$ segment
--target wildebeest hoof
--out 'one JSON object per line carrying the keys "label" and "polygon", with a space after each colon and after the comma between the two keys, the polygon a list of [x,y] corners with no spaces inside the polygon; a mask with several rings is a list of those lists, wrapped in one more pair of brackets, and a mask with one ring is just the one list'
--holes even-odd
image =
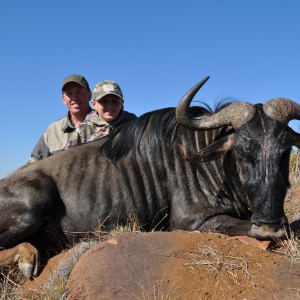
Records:
{"label": "wildebeest hoof", "polygon": [[30,278],[33,276],[36,277],[37,275],[39,264],[39,254],[36,248],[31,245],[32,244],[26,243],[22,243],[17,246],[18,250],[18,251],[15,256],[14,260],[15,262],[17,261],[18,262],[18,266],[21,271],[25,277]]}
{"label": "wildebeest hoof", "polygon": [[35,247],[28,243],[22,243],[12,248],[0,251],[0,266],[4,266],[11,265],[17,263],[20,270],[26,278],[31,278],[37,276],[38,269],[39,265],[39,255],[38,251]]}
{"label": "wildebeest hoof", "polygon": [[279,239],[283,239],[287,238],[288,234],[287,230],[284,226],[278,227],[279,226],[265,225],[260,225],[252,224],[251,228],[248,234],[251,237],[255,238],[259,240],[264,240]]}

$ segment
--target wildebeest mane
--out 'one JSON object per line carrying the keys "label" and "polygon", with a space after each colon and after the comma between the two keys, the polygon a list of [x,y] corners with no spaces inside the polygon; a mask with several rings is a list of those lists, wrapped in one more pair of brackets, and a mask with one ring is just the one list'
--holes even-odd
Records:
{"label": "wildebeest mane", "polygon": [[101,152],[110,159],[115,162],[120,158],[125,155],[131,150],[139,152],[139,145],[141,140],[144,135],[146,128],[147,130],[147,140],[149,148],[157,145],[159,140],[164,136],[173,135],[174,128],[176,128],[177,124],[175,116],[175,108],[166,108],[163,109],[145,113],[138,118],[122,125],[114,130],[107,138],[107,141],[101,146]]}
{"label": "wildebeest mane", "polygon": [[[154,149],[160,145],[162,141],[172,143],[176,136],[176,132],[178,125],[175,115],[175,108],[165,108],[163,109],[157,110],[145,113],[138,118],[123,125],[114,130],[107,138],[106,142],[101,147],[101,152],[111,160],[115,162],[123,156],[127,154],[130,150],[135,151],[141,155],[139,147],[142,137],[147,138],[147,144],[150,149]],[[197,102],[206,107],[198,106],[193,106],[189,108],[189,113],[192,118],[200,118],[204,115],[211,115],[219,111],[231,103],[226,98],[217,103],[214,109],[213,109],[207,104],[203,102]],[[147,133],[145,136],[144,134],[147,129]]]}

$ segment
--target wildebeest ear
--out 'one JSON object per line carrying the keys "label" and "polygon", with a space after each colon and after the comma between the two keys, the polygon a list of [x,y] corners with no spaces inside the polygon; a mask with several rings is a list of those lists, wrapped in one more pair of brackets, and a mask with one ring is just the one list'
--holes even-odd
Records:
{"label": "wildebeest ear", "polygon": [[224,137],[211,144],[195,154],[189,155],[189,156],[185,158],[185,160],[190,161],[196,161],[205,162],[218,159],[223,153],[231,149],[235,139],[235,135],[234,134],[230,134],[230,135]]}

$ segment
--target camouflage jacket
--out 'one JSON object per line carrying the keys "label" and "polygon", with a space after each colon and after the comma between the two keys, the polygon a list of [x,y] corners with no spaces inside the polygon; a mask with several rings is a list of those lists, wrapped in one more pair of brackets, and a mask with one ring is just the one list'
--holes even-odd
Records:
{"label": "camouflage jacket", "polygon": [[110,124],[105,121],[100,117],[98,115],[96,111],[92,111],[80,125],[75,130],[70,136],[68,142],[67,148],[71,147],[75,145],[87,143],[98,139],[109,134],[113,129],[124,123],[137,118],[134,114],[124,111],[122,111],[116,120]]}
{"label": "camouflage jacket", "polygon": [[113,129],[124,123],[136,118],[134,114],[122,111],[116,121],[110,124],[109,124],[97,115],[96,111],[91,110],[86,117],[83,123],[80,124],[78,128],[75,128],[71,121],[70,115],[69,114],[63,118],[51,124],[43,134],[33,150],[30,158],[28,162],[32,162],[46,158],[58,152],[69,148],[75,145],[86,143],[100,138],[108,134]]}

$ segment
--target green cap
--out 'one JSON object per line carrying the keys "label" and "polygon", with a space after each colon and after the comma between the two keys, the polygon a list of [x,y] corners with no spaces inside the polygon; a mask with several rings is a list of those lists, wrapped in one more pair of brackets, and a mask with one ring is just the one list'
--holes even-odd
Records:
{"label": "green cap", "polygon": [[97,83],[94,88],[92,96],[92,101],[98,101],[104,97],[105,96],[110,94],[118,96],[119,98],[123,100],[123,95],[120,87],[116,82],[108,80],[104,80],[104,81]]}
{"label": "green cap", "polygon": [[64,89],[65,85],[71,82],[74,82],[82,86],[88,88],[86,89],[90,90],[89,85],[87,81],[84,76],[76,74],[73,74],[68,76],[63,80],[62,87],[62,92]]}

